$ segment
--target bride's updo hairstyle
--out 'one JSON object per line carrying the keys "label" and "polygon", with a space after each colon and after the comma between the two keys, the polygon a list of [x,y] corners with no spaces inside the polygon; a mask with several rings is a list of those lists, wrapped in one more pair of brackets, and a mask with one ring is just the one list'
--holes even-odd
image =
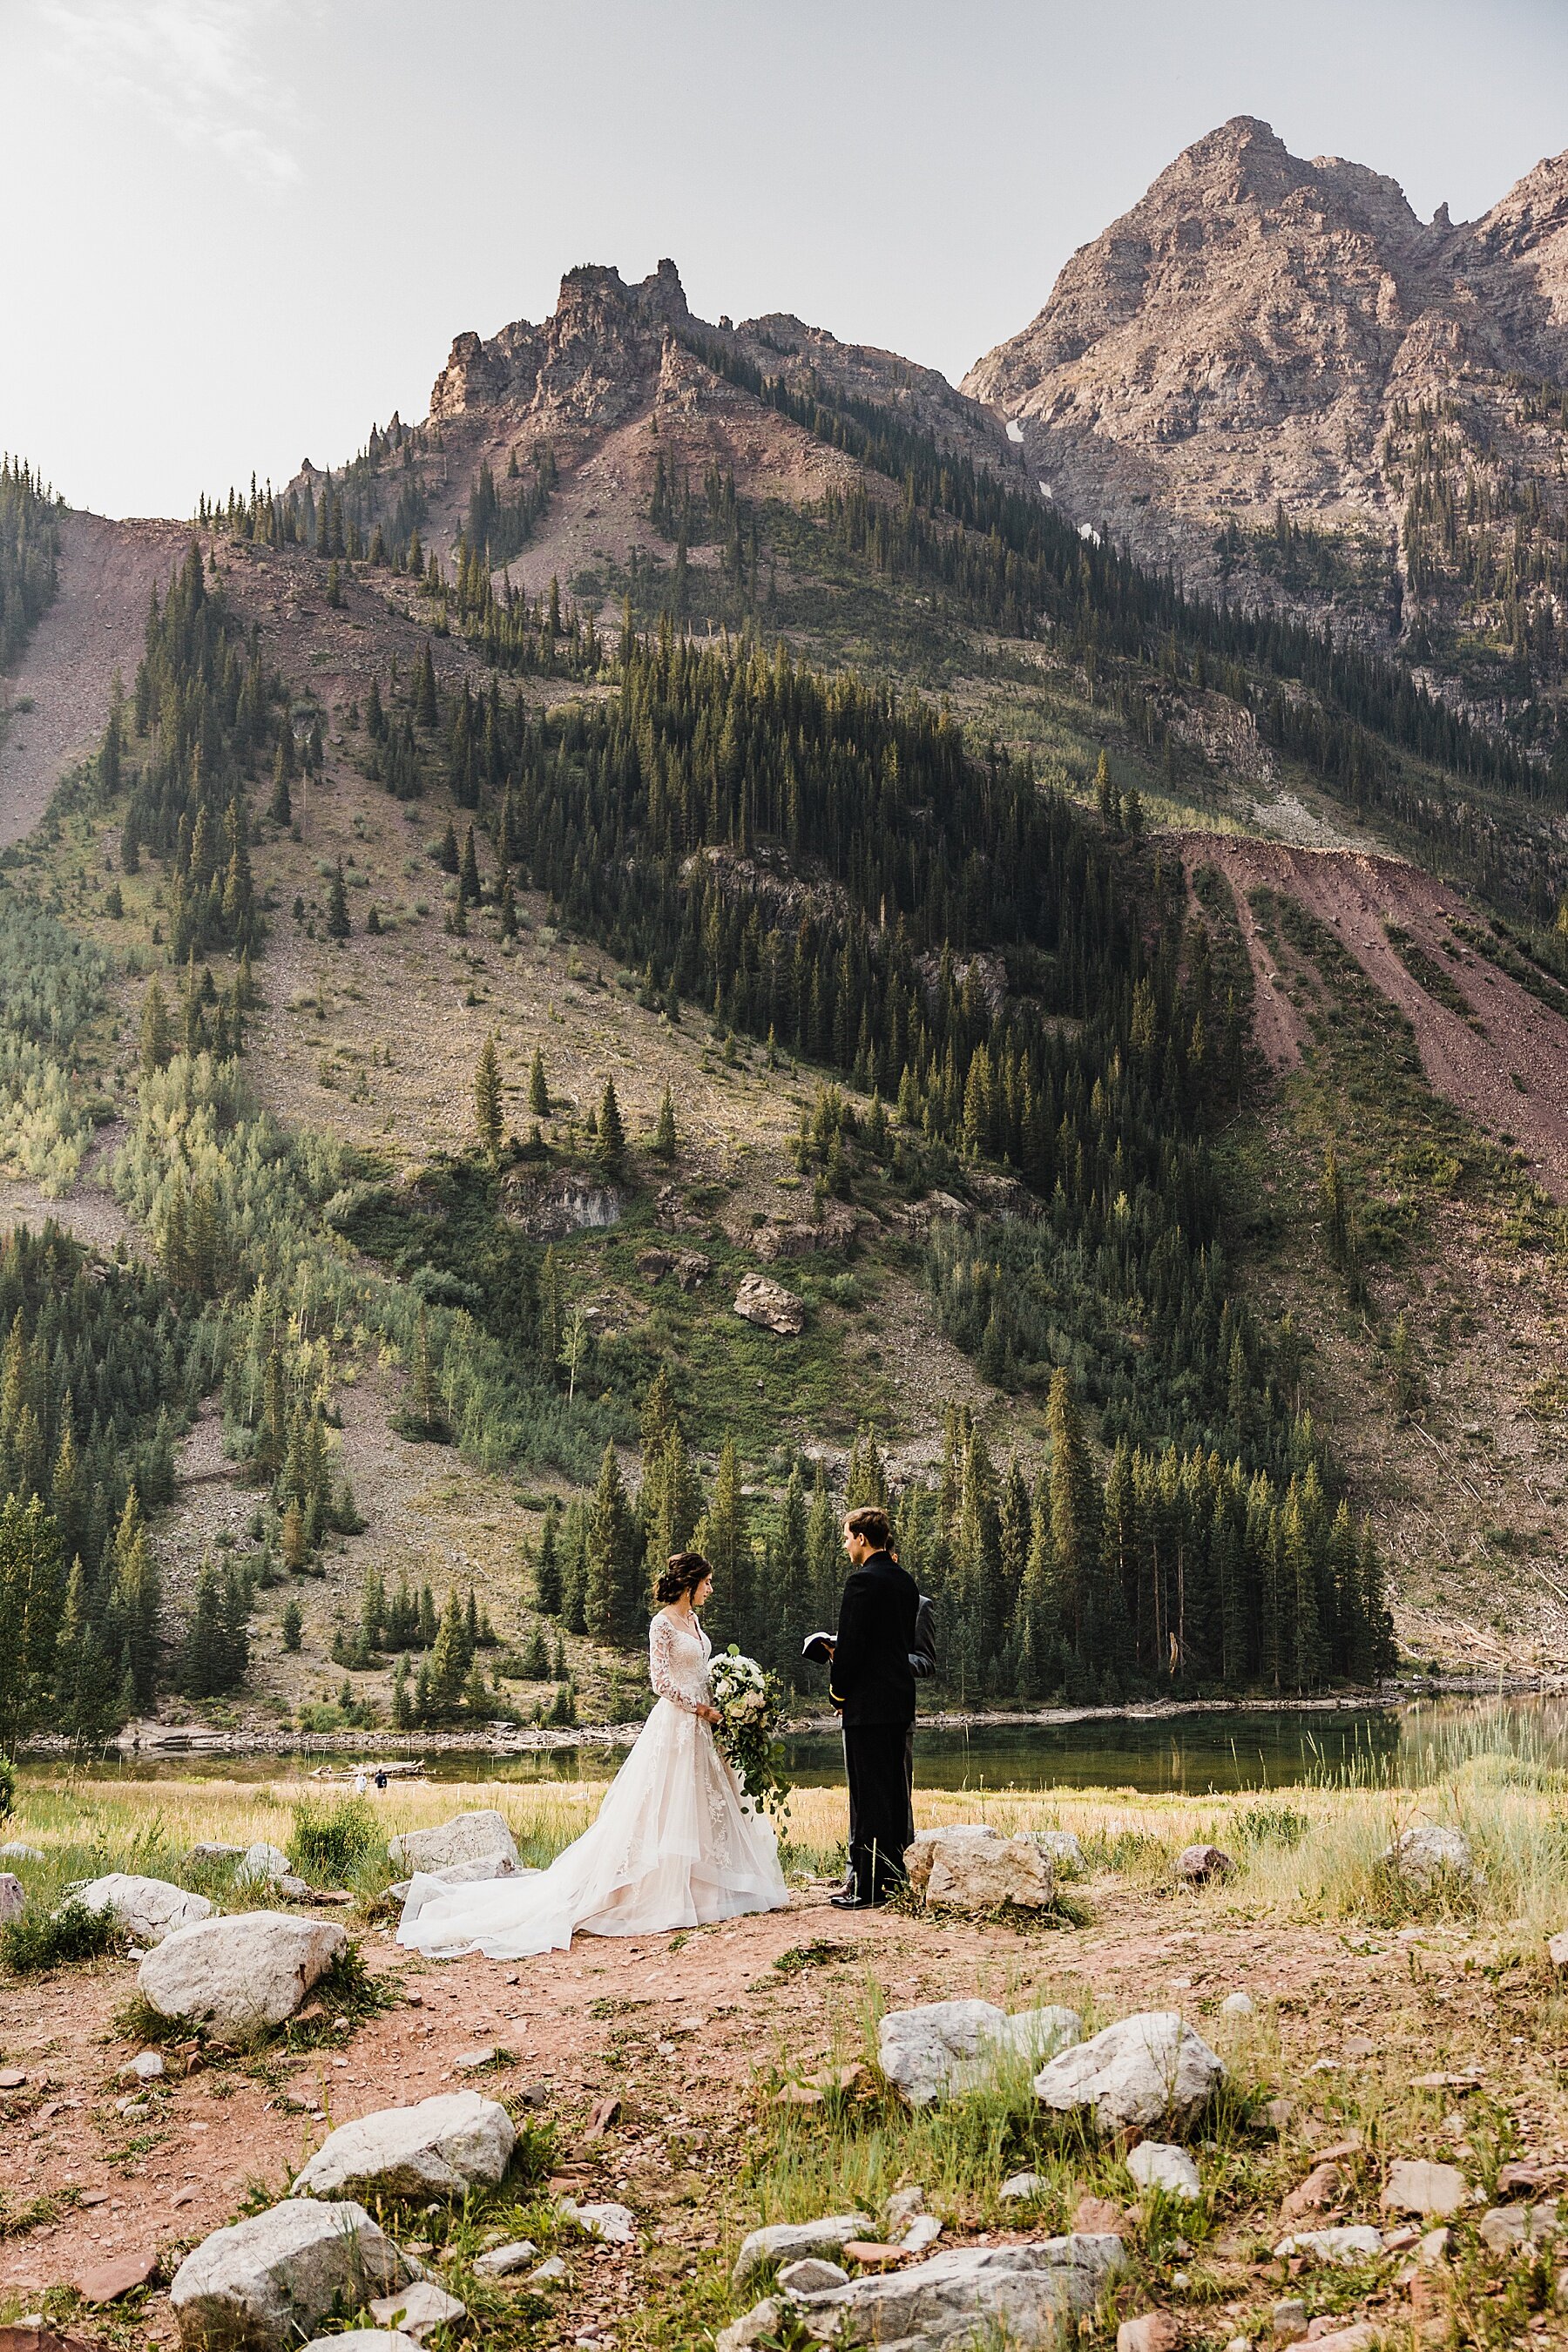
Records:
{"label": "bride's updo hairstyle", "polygon": [[660,1607],[668,1607],[678,1601],[687,1591],[694,1594],[704,1580],[712,1577],[711,1565],[705,1556],[697,1551],[686,1550],[669,1556],[666,1570],[659,1578],[656,1589],[656,1599]]}

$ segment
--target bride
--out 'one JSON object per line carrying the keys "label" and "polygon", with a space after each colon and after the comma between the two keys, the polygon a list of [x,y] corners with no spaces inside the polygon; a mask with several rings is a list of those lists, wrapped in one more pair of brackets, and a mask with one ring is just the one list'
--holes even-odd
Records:
{"label": "bride", "polygon": [[434,1958],[449,1958],[474,1952],[504,1961],[568,1947],[575,1931],[627,1937],[668,1931],[787,1906],[788,1898],[771,1824],[752,1808],[714,1740],[708,1663],[712,1647],[695,1613],[712,1590],[711,1568],[702,1554],[673,1554],[656,1591],[660,1608],[649,1625],[649,1667],[657,1702],[591,1827],[544,1870],[454,1886],[426,1874],[414,1874],[398,1927],[398,1941]]}

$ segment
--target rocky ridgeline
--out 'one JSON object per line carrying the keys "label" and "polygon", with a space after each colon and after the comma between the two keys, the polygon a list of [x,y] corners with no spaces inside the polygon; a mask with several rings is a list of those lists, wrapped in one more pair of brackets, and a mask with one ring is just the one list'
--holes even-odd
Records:
{"label": "rocky ridgeline", "polygon": [[[1212,570],[1216,521],[1270,522],[1278,499],[1298,518],[1366,527],[1384,545],[1399,531],[1404,499],[1385,470],[1384,445],[1394,404],[1454,404],[1459,425],[1478,448],[1513,445],[1518,379],[1568,376],[1568,154],[1543,162],[1477,223],[1420,222],[1394,180],[1339,157],[1296,158],[1267,123],[1243,115],[1184,149],[1131,210],[1069,258],[1036,320],[974,365],[961,388],[1015,422],[1031,468],[1074,518],[1110,523],[1146,557],[1182,556],[1190,580]],[[1545,446],[1524,460],[1552,471]]]}

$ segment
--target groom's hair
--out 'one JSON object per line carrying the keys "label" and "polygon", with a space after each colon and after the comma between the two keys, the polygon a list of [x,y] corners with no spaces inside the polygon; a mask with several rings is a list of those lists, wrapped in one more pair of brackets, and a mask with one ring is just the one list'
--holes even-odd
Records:
{"label": "groom's hair", "polygon": [[851,1533],[862,1537],[871,1544],[874,1549],[882,1550],[889,1547],[892,1538],[890,1523],[887,1512],[879,1506],[858,1507],[847,1515],[845,1527]]}

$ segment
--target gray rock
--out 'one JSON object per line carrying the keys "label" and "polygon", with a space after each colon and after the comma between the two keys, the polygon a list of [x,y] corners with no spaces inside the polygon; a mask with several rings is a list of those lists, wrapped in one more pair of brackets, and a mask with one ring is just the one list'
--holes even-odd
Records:
{"label": "gray rock", "polygon": [[752,2347],[776,2336],[787,2313],[798,2314],[798,2305],[781,2296],[774,2295],[763,2299],[717,2335],[715,2352],[752,2352]]}
{"label": "gray rock", "polygon": [[1225,1879],[1234,1874],[1236,1867],[1234,1860],[1222,1850],[1211,1844],[1198,1843],[1186,1847],[1178,1854],[1174,1867],[1176,1876],[1189,1883],[1203,1884],[1212,1879]]}
{"label": "gray rock", "polygon": [[26,1891],[21,1881],[11,1872],[0,1874],[0,1925],[4,1925],[21,1915],[26,1906]]}
{"label": "gray rock", "polygon": [[342,1927],[272,1911],[253,1911],[179,1928],[143,1958],[137,1979],[142,1994],[161,2014],[209,2025],[222,2039],[241,2039],[283,2023],[348,1944]]}
{"label": "gray rock", "polygon": [[127,1934],[140,1945],[157,1945],[171,1934],[210,1917],[214,1908],[209,1899],[159,1879],[112,1872],[70,1890],[72,1897],[92,1911],[111,1911]]}
{"label": "gray rock", "polygon": [[295,2179],[291,2194],[402,2198],[461,2196],[469,2188],[500,2184],[515,2146],[515,2129],[504,2106],[470,2090],[428,2097],[414,2105],[368,2113],[333,2130]]}
{"label": "gray rock", "polygon": [[375,2298],[367,2306],[381,2326],[398,2330],[420,2343],[437,2326],[456,2323],[467,2317],[467,2306],[431,2280],[416,2280],[405,2289]]}
{"label": "gray rock", "polygon": [[817,2257],[808,2256],[785,2264],[778,2271],[777,2284],[783,2294],[798,2296],[849,2284],[849,2273],[834,2263]]}
{"label": "gray rock", "polygon": [[1058,2346],[1066,2320],[1092,2311],[1125,2258],[1120,2237],[1075,2234],[1031,2243],[956,2248],[893,2272],[858,2277],[846,2285],[794,2298],[795,2305],[813,2333],[837,2327],[844,2340],[933,2352],[999,2336],[1016,2348]]}
{"label": "gray rock", "polygon": [[1424,1892],[1447,1879],[1465,1887],[1484,1883],[1484,1874],[1477,1865],[1469,1842],[1460,1831],[1442,1825],[1421,1824],[1406,1830],[1381,1856],[1382,1867]]}
{"label": "gray rock", "polygon": [[387,1853],[394,1868],[404,1872],[433,1874],[453,1865],[499,1854],[508,1857],[515,1870],[519,1859],[513,1836],[500,1813],[493,1810],[477,1810],[459,1814],[445,1823],[431,1828],[406,1832],[389,1841]]}
{"label": "gray rock", "polygon": [[539,2264],[529,2275],[529,2284],[552,2284],[565,2280],[568,2275],[567,2266],[563,2258],[553,2254]]}
{"label": "gray rock", "polygon": [[1060,1830],[1039,1830],[1014,1833],[1029,1839],[1053,1858],[1058,1874],[1083,1873],[1088,1868],[1079,1841],[1075,1832]]}
{"label": "gray rock", "polygon": [[414,2338],[398,2331],[382,2328],[366,2328],[317,2337],[301,2348],[301,2352],[418,2352]]}
{"label": "gray rock", "polygon": [[802,2223],[779,2223],[752,2231],[742,2243],[731,2274],[731,2287],[738,2293],[759,2270],[771,2263],[782,2263],[810,2255],[832,2256],[850,2241],[871,2237],[875,2225],[869,2214],[851,2212]]}
{"label": "gray rock", "polygon": [[256,1841],[246,1850],[234,1874],[236,1884],[275,1882],[291,1875],[289,1859],[279,1848],[267,1841]]}
{"label": "gray rock", "polygon": [[1159,2124],[1179,2127],[1192,2124],[1226,2075],[1223,2062],[1176,2011],[1139,2012],[1107,2028],[1089,2041],[1056,2055],[1035,2078],[1036,2095],[1047,2106],[1062,2112],[1089,2108],[1100,2133],[1109,2136],[1130,2126],[1146,2130]]}
{"label": "gray rock", "polygon": [[1501,2254],[1529,2243],[1534,2243],[1559,2234],[1560,2228],[1553,2207],[1549,2205],[1532,2206],[1521,2203],[1489,2209],[1480,2219],[1478,2234],[1491,2252]]}
{"label": "gray rock", "polygon": [[1170,2197],[1196,2201],[1203,2192],[1197,2167],[1185,2149],[1171,2144],[1145,2140],[1131,2150],[1125,2159],[1126,2169],[1134,2181],[1143,2189],[1158,2189]]}
{"label": "gray rock", "polygon": [[405,2285],[412,2273],[399,2250],[359,2205],[291,2199],[208,2236],[180,2265],[169,2294],[183,2345],[214,2352],[279,2352],[309,2337],[339,2303],[353,2309],[370,2291],[384,2293]]}
{"label": "gray rock", "polygon": [[636,2242],[636,2217],[625,2205],[612,2201],[580,2204],[570,2199],[562,2199],[557,2209],[563,2217],[574,2222],[587,2234],[605,2243],[618,2245],[633,2245]]}
{"label": "gray rock", "polygon": [[907,1851],[906,1864],[911,1885],[928,1907],[984,1915],[1006,1906],[1034,1909],[1047,1907],[1055,1897],[1057,1867],[1053,1854],[1036,1836],[1023,1832],[1006,1839],[988,1824],[955,1825],[921,1833]]}
{"label": "gray rock", "polygon": [[733,1302],[733,1312],[739,1317],[778,1336],[799,1336],[805,1328],[806,1314],[805,1300],[778,1283],[758,1274],[749,1273],[742,1278]]}
{"label": "gray rock", "polygon": [[1389,2212],[1414,2214],[1437,2220],[1453,2218],[1469,2200],[1470,2191],[1464,2173],[1457,2166],[1417,2159],[1400,2158],[1391,2162],[1381,2199],[1382,2209]]}
{"label": "gray rock", "polygon": [[1248,2019],[1256,2015],[1256,2006],[1250,1996],[1243,1990],[1238,1990],[1228,1994],[1221,2003],[1219,2014],[1223,2017]]}
{"label": "gray rock", "polygon": [[987,2001],[966,2000],[927,2004],[885,2014],[879,2027],[879,2062],[885,2078],[916,2105],[989,2087],[1009,2070],[1037,2064],[1081,2037],[1081,2019],[1070,2010],[1057,2006],[1010,2015]]}
{"label": "gray rock", "polygon": [[166,2074],[165,2061],[158,2051],[143,2050],[119,2070],[117,2080],[124,2082],[144,2083],[161,2078]]}
{"label": "gray rock", "polygon": [[1271,2309],[1270,2330],[1276,2342],[1282,2345],[1293,2344],[1306,2337],[1309,2325],[1306,2303],[1303,2298],[1291,2297],[1277,2300]]}
{"label": "gray rock", "polygon": [[487,2251],[477,2259],[473,2267],[479,2274],[489,2277],[504,2277],[536,2259],[538,2251],[534,2243],[527,2240],[519,2240],[501,2244]]}
{"label": "gray rock", "polygon": [[925,2210],[925,2195],[923,2187],[911,2186],[894,2192],[887,2200],[885,2209],[887,2227],[890,2236],[895,2236],[906,2229],[914,2219]]}
{"label": "gray rock", "polygon": [[183,1867],[232,1868],[244,1860],[247,1849],[237,1844],[214,1841],[195,1843],[184,1856]]}
{"label": "gray rock", "polygon": [[38,1864],[43,1862],[45,1854],[39,1850],[19,1839],[0,1843],[0,1861]]}
{"label": "gray rock", "polygon": [[1273,2249],[1276,2258],[1288,2259],[1292,2255],[1301,2255],[1336,2266],[1348,2267],[1373,2259],[1382,2252],[1382,2234],[1370,2225],[1346,2225],[1287,2234]]}
{"label": "gray rock", "polygon": [[999,2198],[1005,2201],[1022,2201],[1039,2196],[1047,2185],[1046,2178],[1034,2171],[1024,2171],[1012,2176],[1002,2184],[998,2192]]}
{"label": "gray rock", "polygon": [[904,2251],[918,2255],[922,2253],[942,2235],[943,2224],[939,2217],[923,2213],[916,2216],[902,2231],[898,2242]]}
{"label": "gray rock", "polygon": [[303,1903],[311,1900],[313,1891],[308,1882],[291,1873],[283,1873],[273,1883],[279,1896],[289,1901]]}

